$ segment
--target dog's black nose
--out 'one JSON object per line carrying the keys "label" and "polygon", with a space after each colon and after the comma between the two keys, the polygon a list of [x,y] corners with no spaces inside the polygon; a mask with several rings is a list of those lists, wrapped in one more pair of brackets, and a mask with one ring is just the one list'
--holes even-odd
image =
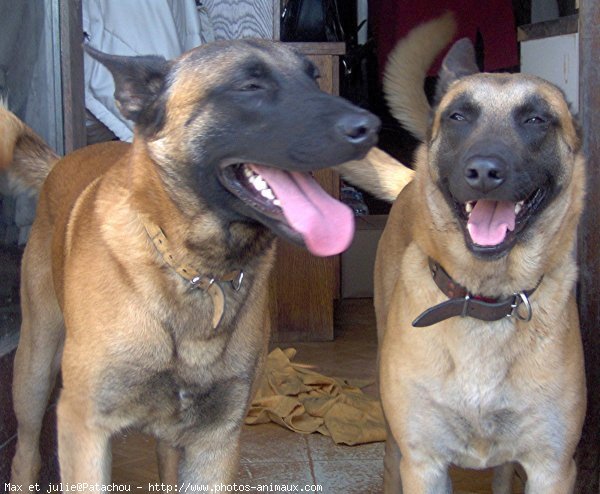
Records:
{"label": "dog's black nose", "polygon": [[349,113],[342,116],[336,124],[336,128],[341,138],[352,144],[364,144],[374,140],[380,128],[380,121],[378,117],[367,112],[360,112],[358,113]]}
{"label": "dog's black nose", "polygon": [[507,174],[507,166],[502,159],[494,157],[473,157],[467,161],[464,171],[465,180],[469,184],[471,188],[481,192],[486,193],[500,186],[505,181]]}

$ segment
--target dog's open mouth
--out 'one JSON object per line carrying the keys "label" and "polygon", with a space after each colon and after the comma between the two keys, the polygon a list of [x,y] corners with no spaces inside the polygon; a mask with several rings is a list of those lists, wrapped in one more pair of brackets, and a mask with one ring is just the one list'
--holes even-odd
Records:
{"label": "dog's open mouth", "polygon": [[468,201],[462,204],[455,201],[455,206],[458,211],[468,244],[471,249],[481,254],[500,254],[511,248],[519,235],[539,210],[546,196],[546,188],[538,188],[525,199],[517,202],[484,199]]}
{"label": "dog's open mouth", "polygon": [[226,188],[248,206],[261,215],[267,226],[277,225],[277,229],[286,236],[305,245],[311,253],[320,256],[328,256],[338,254],[349,246],[354,233],[354,217],[350,208],[328,195],[309,173],[283,170],[253,163],[239,163],[224,167],[221,172],[221,181]]}

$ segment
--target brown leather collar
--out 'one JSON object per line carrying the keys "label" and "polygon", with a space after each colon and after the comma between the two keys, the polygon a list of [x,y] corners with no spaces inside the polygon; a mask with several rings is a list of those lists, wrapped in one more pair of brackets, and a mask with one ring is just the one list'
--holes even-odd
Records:
{"label": "brown leather collar", "polygon": [[221,321],[225,310],[226,300],[225,293],[220,283],[226,282],[230,283],[233,290],[239,291],[245,273],[240,269],[233,270],[218,278],[211,275],[203,275],[189,265],[177,261],[171,251],[167,237],[159,226],[148,220],[140,218],[149,237],[167,265],[174,269],[181,277],[188,281],[190,285],[190,289],[200,289],[208,293],[212,299],[213,309],[212,328],[216,329],[219,325]]}
{"label": "brown leather collar", "polygon": [[[496,321],[508,317],[514,317],[523,321],[531,320],[532,310],[529,298],[541,283],[542,277],[533,289],[515,293],[506,299],[491,299],[471,294],[466,288],[454,281],[438,263],[430,258],[429,266],[433,279],[438,287],[450,299],[428,309],[418,316],[411,324],[416,327],[426,327],[455,316],[470,317],[486,321]],[[524,314],[520,311],[521,305],[526,313]]]}

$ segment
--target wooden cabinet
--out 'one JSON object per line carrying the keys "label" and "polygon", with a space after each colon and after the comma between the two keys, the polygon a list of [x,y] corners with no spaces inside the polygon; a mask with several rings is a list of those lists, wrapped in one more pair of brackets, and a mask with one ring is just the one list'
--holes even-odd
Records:
{"label": "wooden cabinet", "polygon": [[301,53],[308,56],[318,68],[320,73],[319,85],[323,91],[337,95],[339,94],[339,70],[340,56],[345,54],[345,43],[341,42],[337,43],[313,43],[308,42],[304,43],[285,43],[293,47]]}
{"label": "wooden cabinet", "polygon": [[[333,339],[333,317],[334,299],[339,298],[340,286],[340,256],[321,258],[315,257],[305,250],[278,239],[278,254],[272,281],[271,301],[272,307],[273,339],[277,341],[327,341]],[[321,89],[332,94],[339,94],[339,58],[345,51],[345,43],[289,43],[307,56],[317,65],[321,75],[319,82]],[[323,188],[332,196],[339,198],[339,176],[331,170],[316,171],[315,176]]]}

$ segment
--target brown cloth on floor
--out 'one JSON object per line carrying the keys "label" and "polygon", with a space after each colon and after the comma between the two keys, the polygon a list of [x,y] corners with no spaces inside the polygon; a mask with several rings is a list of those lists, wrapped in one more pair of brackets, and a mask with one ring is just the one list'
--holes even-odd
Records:
{"label": "brown cloth on floor", "polygon": [[331,437],[338,444],[354,445],[385,440],[384,418],[380,402],[375,398],[364,394],[360,388],[372,383],[364,381],[360,382],[328,377],[313,371],[302,365],[291,362],[297,351],[291,347],[285,350],[277,348],[268,355],[257,393],[252,403],[245,424],[260,424],[272,421],[294,431],[301,433],[317,432]]}

